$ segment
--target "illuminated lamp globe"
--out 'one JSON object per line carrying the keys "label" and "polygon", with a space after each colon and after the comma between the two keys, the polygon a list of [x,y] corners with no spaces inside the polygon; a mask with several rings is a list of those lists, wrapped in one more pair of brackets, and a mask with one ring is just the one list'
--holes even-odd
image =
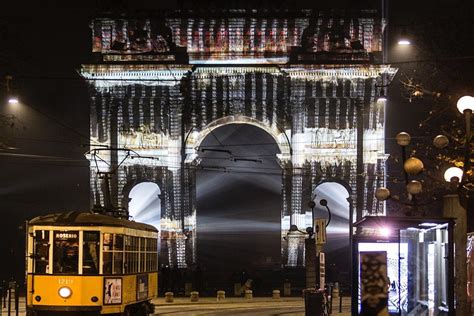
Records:
{"label": "illuminated lamp globe", "polygon": [[422,192],[422,186],[421,182],[420,182],[416,180],[411,180],[406,186],[407,192],[413,195],[418,194]]}
{"label": "illuminated lamp globe", "polygon": [[19,102],[19,101],[18,97],[11,95],[13,96],[9,96],[8,101],[9,104],[18,104]]}
{"label": "illuminated lamp globe", "polygon": [[448,146],[449,142],[449,139],[444,135],[437,135],[433,140],[433,144],[436,148],[441,149],[442,149]]}
{"label": "illuminated lamp globe", "polygon": [[381,90],[379,97],[377,98],[377,102],[380,103],[386,102],[387,101],[387,97],[386,97],[384,92],[382,91]]}
{"label": "illuminated lamp globe", "polygon": [[404,164],[404,169],[408,174],[412,175],[416,175],[423,171],[424,166],[423,163],[420,159],[414,157],[410,157],[412,158],[407,159]]}
{"label": "illuminated lamp globe", "polygon": [[411,42],[407,39],[401,39],[398,41],[398,45],[405,46],[411,45]]}
{"label": "illuminated lamp globe", "polygon": [[375,196],[378,201],[383,201],[387,200],[390,196],[391,193],[390,193],[389,189],[388,189],[384,187],[379,187],[381,188],[377,188],[375,192]]}
{"label": "illuminated lamp globe", "polygon": [[474,111],[474,97],[470,96],[462,96],[457,102],[457,107],[460,113],[464,113],[466,111]]}
{"label": "illuminated lamp globe", "polygon": [[411,137],[408,133],[404,132],[401,132],[397,134],[396,137],[397,144],[401,146],[406,146],[410,143]]}
{"label": "illuminated lamp globe", "polygon": [[444,178],[446,182],[459,182],[462,178],[463,174],[463,170],[461,168],[455,167],[449,167],[444,173]]}

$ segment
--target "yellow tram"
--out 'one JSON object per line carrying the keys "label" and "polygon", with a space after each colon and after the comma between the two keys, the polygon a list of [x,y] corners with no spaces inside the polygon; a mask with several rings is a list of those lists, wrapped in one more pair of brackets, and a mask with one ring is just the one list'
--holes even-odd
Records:
{"label": "yellow tram", "polygon": [[28,315],[93,315],[110,314],[133,315],[147,315],[153,311],[153,306],[150,301],[158,295],[158,263],[157,244],[158,232],[154,226],[94,213],[71,212],[41,216],[29,221],[27,233],[27,307]]}

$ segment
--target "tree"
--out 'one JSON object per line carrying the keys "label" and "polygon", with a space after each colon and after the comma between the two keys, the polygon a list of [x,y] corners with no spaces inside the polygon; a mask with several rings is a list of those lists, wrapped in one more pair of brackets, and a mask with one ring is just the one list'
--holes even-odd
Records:
{"label": "tree", "polygon": [[[407,156],[415,156],[423,161],[426,171],[418,178],[423,184],[423,191],[418,198],[419,202],[418,215],[429,213],[434,216],[433,209],[441,209],[440,205],[434,204],[445,191],[444,186],[443,172],[449,166],[463,167],[465,148],[465,120],[456,108],[456,102],[462,95],[474,95],[474,49],[469,30],[474,29],[474,21],[472,17],[472,7],[458,6],[453,5],[448,7],[441,6],[429,8],[403,27],[410,36],[413,44],[413,51],[408,60],[400,60],[398,77],[401,101],[419,119],[411,132],[413,140]],[[390,188],[396,198],[402,195],[406,195],[404,186],[398,184],[404,181],[400,168],[401,159],[398,149],[394,149],[388,162]],[[434,137],[440,134],[447,135],[450,144],[444,149],[437,149],[433,144]],[[393,202],[388,208],[393,214],[399,211],[406,212],[407,208]],[[467,173],[472,180],[473,173],[472,168]],[[471,142],[471,159],[473,159]],[[401,201],[406,199],[399,197]]]}

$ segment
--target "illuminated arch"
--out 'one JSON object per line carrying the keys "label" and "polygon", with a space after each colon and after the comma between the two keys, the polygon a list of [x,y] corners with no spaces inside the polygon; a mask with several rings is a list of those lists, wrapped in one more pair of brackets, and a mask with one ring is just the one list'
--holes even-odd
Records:
{"label": "illuminated arch", "polygon": [[286,160],[290,160],[292,152],[290,140],[285,130],[281,129],[277,124],[270,125],[258,120],[242,115],[233,115],[224,117],[223,117],[212,122],[203,128],[192,137],[187,137],[186,142],[186,152],[187,156],[186,161],[191,163],[197,156],[197,149],[205,138],[214,130],[222,126],[230,124],[246,124],[255,126],[267,132],[275,141],[279,148],[280,152],[277,156],[281,161]]}

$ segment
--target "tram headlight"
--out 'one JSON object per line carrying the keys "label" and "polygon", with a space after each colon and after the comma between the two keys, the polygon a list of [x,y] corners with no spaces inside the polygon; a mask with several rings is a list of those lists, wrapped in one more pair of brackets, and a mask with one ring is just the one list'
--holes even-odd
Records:
{"label": "tram headlight", "polygon": [[61,287],[58,292],[60,297],[65,298],[69,298],[72,294],[72,290],[68,287]]}

